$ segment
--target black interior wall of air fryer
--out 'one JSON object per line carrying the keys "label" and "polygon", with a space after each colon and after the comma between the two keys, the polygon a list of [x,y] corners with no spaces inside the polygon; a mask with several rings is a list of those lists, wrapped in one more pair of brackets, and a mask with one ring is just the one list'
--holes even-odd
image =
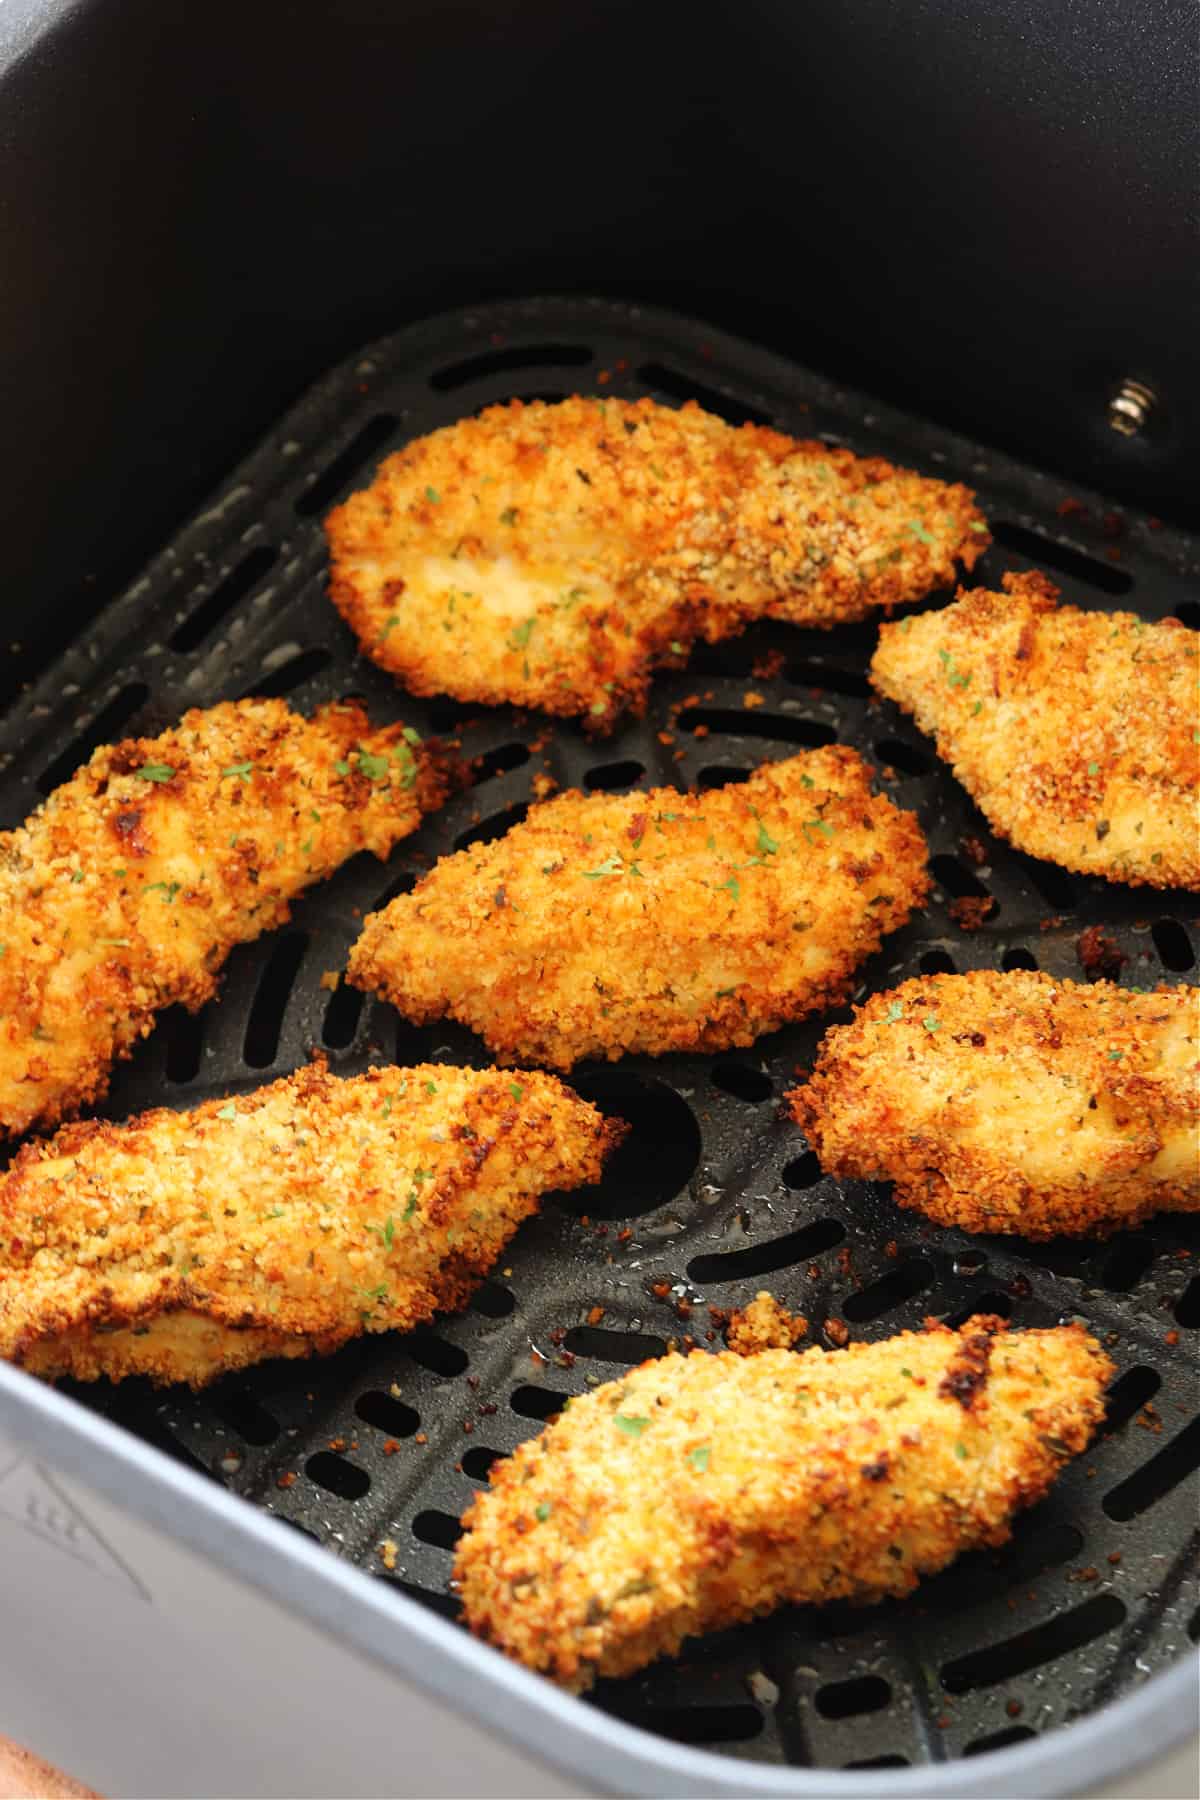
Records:
{"label": "black interior wall of air fryer", "polygon": [[[107,599],[298,389],[359,342],[445,306],[538,291],[639,297],[704,317],[1153,512],[1187,523],[1200,462],[1194,14],[1190,0],[1079,0],[1053,7],[1040,0],[742,0],[738,6],[635,0],[583,7],[528,0],[493,9],[459,0],[255,1],[8,0],[0,16],[0,631],[37,649]],[[1147,382],[1161,398],[1144,439],[1120,439],[1105,423],[1111,389],[1125,375]]]}

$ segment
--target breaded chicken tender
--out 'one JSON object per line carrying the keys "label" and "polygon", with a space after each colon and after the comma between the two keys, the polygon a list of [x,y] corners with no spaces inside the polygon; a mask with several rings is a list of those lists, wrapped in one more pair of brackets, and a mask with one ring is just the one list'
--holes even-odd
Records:
{"label": "breaded chicken tender", "polygon": [[838,1176],[894,1181],[896,1202],[968,1231],[1015,1233],[1034,1240],[1061,1234],[1101,1236],[1138,1223],[1159,1210],[1200,1211],[1200,993],[1179,987],[1132,993],[1105,981],[1089,986],[1027,970],[924,976],[869,998],[851,1023],[828,1031],[809,1082],[786,1097],[826,1171]]}
{"label": "breaded chicken tender", "polygon": [[996,830],[1021,850],[1082,873],[1135,885],[1200,887],[1200,635],[1172,618],[1152,625],[1129,613],[1090,613],[1057,604],[1058,590],[1037,572],[1003,577],[1004,592],[966,591],[948,608],[882,627],[870,673],[875,686],[913,715]]}
{"label": "breaded chicken tender", "polygon": [[348,964],[351,983],[386,996],[409,1019],[422,1023],[447,1015],[477,1031],[500,1060],[530,1060],[565,1069],[583,1057],[748,1046],[757,1036],[845,998],[856,967],[921,903],[927,890],[926,847],[916,817],[871,794],[868,768],[854,751],[838,746],[762,766],[746,783],[699,794],[660,789],[618,796],[569,792],[534,808],[499,841],[473,846],[438,863],[412,891],[368,918]]}
{"label": "breaded chicken tender", "polygon": [[357,704],[329,706],[307,721],[274,699],[228,703],[187,713],[178,726],[160,735],[102,747],[18,829],[0,834],[0,1137],[55,1123],[105,1094],[113,1063],[151,1030],[154,1013],[176,1001],[195,1011],[216,992],[218,972],[230,950],[287,920],[290,899],[365,848],[382,857],[444,798],[455,776],[447,759],[399,723],[374,732]]}
{"label": "breaded chicken tender", "polygon": [[334,510],[326,521],[332,565],[331,597],[370,657],[418,694],[447,693],[469,701],[508,701],[583,718],[596,731],[608,730],[624,707],[642,708],[652,667],[682,661],[696,636],[716,641],[764,615],[822,628],[921,596],[952,579],[956,560],[969,570],[989,539],[969,490],[750,424],[737,429],[697,407],[574,397],[559,404],[511,402],[418,439],[383,463],[371,485]]}
{"label": "breaded chicken tender", "polygon": [[959,1333],[942,1327],[834,1352],[769,1349],[745,1358],[729,1352],[665,1356],[572,1401],[557,1421],[490,1471],[491,1486],[467,1509],[455,1567],[466,1618],[476,1632],[518,1660],[579,1692],[601,1676],[623,1676],[677,1650],[688,1636],[762,1615],[782,1603],[870,1602],[906,1593],[963,1552],[1007,1540],[1014,1512],[1044,1496],[1066,1460],[1083,1449],[1103,1414],[1102,1392],[1113,1366],[1079,1325],[1009,1334],[999,1319],[974,1318]]}
{"label": "breaded chicken tender", "polygon": [[469,1070],[436,1064],[337,1079],[318,1064],[239,1098],[211,1101],[189,1112],[151,1111],[120,1125],[88,1121],[63,1127],[52,1140],[29,1142],[0,1181],[0,1355],[44,1377],[119,1378],[134,1374],[196,1386],[261,1359],[327,1353],[362,1333],[409,1329],[444,1309],[460,1307],[543,1192],[597,1181],[606,1153],[625,1132],[550,1075]]}

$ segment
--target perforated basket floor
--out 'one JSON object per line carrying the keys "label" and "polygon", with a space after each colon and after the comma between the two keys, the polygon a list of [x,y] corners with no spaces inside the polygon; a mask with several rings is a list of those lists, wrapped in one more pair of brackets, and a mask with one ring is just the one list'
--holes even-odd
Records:
{"label": "perforated basket floor", "polygon": [[[818,1343],[832,1318],[863,1339],[984,1309],[1029,1325],[1082,1316],[1118,1362],[1106,1432],[998,1554],[967,1557],[904,1605],[790,1612],[695,1643],[681,1660],[598,1690],[593,1703],[671,1738],[753,1760],[882,1768],[986,1751],[1086,1714],[1181,1655],[1198,1633],[1200,1218],[1169,1217],[1104,1245],[971,1239],[896,1210],[885,1190],[828,1180],[777,1104],[831,1017],[776,1034],[738,1056],[644,1059],[578,1072],[576,1085],[634,1127],[600,1189],[545,1206],[464,1314],[417,1333],[363,1342],[322,1363],[267,1366],[196,1397],[136,1385],[75,1390],[81,1399],[374,1574],[453,1616],[447,1585],[458,1516],[492,1464],[577,1393],[684,1338],[716,1342],[709,1307],[730,1308],[767,1286],[810,1319]],[[487,308],[407,330],[336,371],[297,406],[227,488],[0,725],[0,824],[16,823],[101,740],[162,728],[188,706],[246,694],[286,694],[301,710],[350,691],[368,697],[374,715],[459,734],[487,776],[381,865],[360,858],[296,907],[292,927],[233,956],[220,1000],[195,1019],[171,1014],[113,1083],[110,1115],[247,1088],[297,1066],[316,1045],[345,1073],[382,1059],[484,1062],[479,1042],[457,1027],[417,1030],[350,990],[326,991],[321,973],[343,967],[361,918],[455,845],[497,834],[522,815],[537,773],[586,789],[737,781],[758,761],[839,740],[878,764],[885,792],[921,815],[939,888],[929,908],[864,971],[864,990],[923,971],[1024,966],[1082,979],[1076,944],[1082,928],[1101,922],[1126,958],[1121,979],[1139,985],[1194,979],[1198,898],[1119,889],[1065,874],[1004,847],[909,722],[870,694],[865,672],[875,633],[869,625],[821,634],[770,626],[694,656],[686,672],[657,681],[648,714],[601,746],[538,717],[409,700],[367,663],[324,598],[323,512],[400,442],[501,398],[591,391],[699,401],[732,420],[758,419],[969,482],[978,490],[998,540],[976,572],[989,585],[1005,567],[1044,566],[1077,604],[1199,621],[1194,544],[699,326],[613,304],[555,301]],[[966,936],[949,914],[954,898],[988,893],[998,904],[985,929]],[[386,1538],[398,1548],[391,1576],[376,1553]]]}

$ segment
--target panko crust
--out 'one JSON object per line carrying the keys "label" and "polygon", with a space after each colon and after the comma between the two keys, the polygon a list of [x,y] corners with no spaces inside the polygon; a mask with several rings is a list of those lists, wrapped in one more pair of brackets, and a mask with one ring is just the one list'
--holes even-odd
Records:
{"label": "panko crust", "polygon": [[412,1021],[427,1022],[448,1015],[478,1032],[499,1060],[523,1059],[566,1069],[582,1058],[745,1046],[764,1033],[845,998],[857,966],[922,902],[927,891],[926,846],[915,816],[871,793],[869,768],[854,751],[836,746],[764,765],[745,783],[699,794],[660,789],[621,795],[567,793],[538,806],[497,842],[477,844],[442,861],[410,892],[368,918],[351,954],[348,979],[384,996]]}
{"label": "panko crust", "polygon": [[677,1650],[688,1636],[764,1614],[778,1605],[902,1596],[964,1551],[1005,1542],[1014,1513],[1045,1495],[1066,1460],[1083,1449],[1103,1416],[1103,1389],[1114,1367],[1080,1326],[1011,1333],[999,1319],[974,1318],[957,1333],[942,1326],[840,1351],[670,1354],[572,1401],[556,1422],[490,1470],[490,1488],[468,1507],[454,1565],[466,1617],[475,1632],[526,1665],[579,1692],[601,1676],[623,1676]]}
{"label": "panko crust", "polygon": [[384,461],[373,482],[328,515],[332,599],[370,657],[418,694],[447,693],[469,701],[509,701],[561,715],[583,715],[590,729],[608,731],[623,708],[642,709],[652,668],[681,663],[697,636],[716,641],[764,615],[822,628],[918,598],[953,579],[956,562],[969,570],[990,539],[970,490],[751,424],[736,429],[690,403],[677,410],[651,402],[575,397],[556,404],[513,401],[420,438]]}
{"label": "panko crust", "polygon": [[1200,634],[1172,618],[1152,625],[1130,613],[1091,613],[1057,604],[1058,590],[1043,574],[1005,574],[1002,593],[961,590],[953,606],[882,627],[870,674],[877,689],[912,714],[996,830],[1020,849],[1078,872],[1137,886],[1200,888]]}
{"label": "panko crust", "polygon": [[286,921],[291,899],[364,848],[383,857],[464,779],[451,757],[399,723],[374,731],[360,705],[328,705],[307,721],[276,699],[231,702],[191,712],[162,735],[103,746],[18,829],[0,834],[0,1136],[53,1125],[104,1096],[114,1061],[127,1057],[162,1008],[178,1001],[194,1012],[216,993],[219,970],[231,949]]}
{"label": "panko crust", "polygon": [[809,1081],[786,1098],[826,1171],[841,1177],[894,1181],[896,1202],[968,1231],[1013,1233],[1035,1240],[1061,1235],[1100,1237],[1139,1223],[1159,1210],[1200,1211],[1200,1085],[1200,993],[1177,986],[1140,994],[1103,981],[1087,986],[1026,970],[922,976],[866,1000],[851,1023],[828,1031]]}
{"label": "panko crust", "polygon": [[44,1377],[121,1378],[133,1374],[199,1387],[223,1373],[268,1357],[325,1354],[364,1332],[410,1329],[440,1310],[460,1307],[544,1192],[598,1181],[605,1157],[626,1131],[544,1072],[477,1071],[432,1064],[339,1079],[317,1064],[248,1094],[183,1112],[155,1109],[122,1124],[79,1122],[23,1147],[0,1181],[0,1355]]}

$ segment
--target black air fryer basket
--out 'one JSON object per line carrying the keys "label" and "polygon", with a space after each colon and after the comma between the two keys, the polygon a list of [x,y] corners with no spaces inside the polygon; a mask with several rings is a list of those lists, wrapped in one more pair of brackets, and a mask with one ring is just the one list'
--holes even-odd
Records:
{"label": "black air fryer basket", "polygon": [[[1114,1709],[1162,1696],[1152,1729],[1165,1743],[1187,1723],[1180,1665],[1200,1631],[1199,1233],[1195,1216],[1167,1215],[1103,1243],[969,1237],[895,1208],[887,1189],[827,1178],[779,1102],[840,1012],[786,1030],[734,1055],[637,1058],[577,1070],[574,1085],[633,1129],[598,1188],[553,1200],[522,1231],[465,1312],[408,1335],[362,1340],[323,1362],[266,1365],[195,1396],[130,1383],[70,1389],[74,1401],[366,1572],[374,1585],[454,1619],[448,1582],[458,1517],[493,1465],[576,1395],[674,1344],[719,1342],[712,1310],[742,1305],[765,1286],[810,1320],[812,1341],[874,1340],[937,1317],[998,1313],[1022,1326],[1082,1318],[1117,1362],[1105,1430],[998,1552],[966,1556],[903,1603],[790,1611],[689,1644],[682,1656],[574,1702],[654,1734],[640,1766],[592,1767],[565,1730],[551,1758],[619,1791],[684,1792],[679,1745],[720,1753],[720,1792],[821,1794],[825,1769],[869,1770],[872,1792],[888,1795],[895,1771],[927,1765],[928,1792],[1067,1792],[1089,1777],[1088,1732]],[[381,865],[363,856],[297,904],[290,926],[232,955],[219,1000],[196,1017],[173,1011],[115,1077],[109,1115],[245,1090],[299,1066],[316,1047],[344,1074],[381,1060],[485,1063],[480,1041],[453,1024],[420,1029],[323,974],[343,967],[363,915],[409,887],[439,854],[500,834],[525,814],[538,775],[587,791],[738,782],[760,761],[835,742],[853,745],[877,768],[882,791],[920,815],[937,883],[931,904],[863,970],[860,993],[927,971],[1030,968],[1081,981],[1080,932],[1102,925],[1132,986],[1194,981],[1200,929],[1195,895],[1132,890],[1068,874],[1001,843],[913,725],[867,685],[873,622],[818,633],[764,623],[655,681],[647,713],[602,743],[535,715],[411,699],[364,659],[326,599],[322,516],[400,443],[496,401],[587,392],[700,404],[734,423],[753,419],[974,487],[996,537],[973,580],[995,586],[1003,569],[1044,568],[1075,604],[1199,622],[1194,540],[702,325],[635,305],[568,299],[501,303],[443,315],[357,353],[306,395],[122,597],[73,640],[0,725],[0,816],[15,823],[103,741],[162,729],[188,707],[244,695],[283,695],[301,711],[345,694],[365,695],[373,716],[460,738],[483,776]],[[951,902],[990,895],[997,907],[981,930],[959,929]],[[541,1728],[527,1701],[514,1700],[508,1730],[533,1744]],[[473,1649],[476,1692],[494,1682],[498,1658]],[[1044,1759],[996,1760],[1044,1739]],[[391,1606],[396,1635],[413,1615]]]}

